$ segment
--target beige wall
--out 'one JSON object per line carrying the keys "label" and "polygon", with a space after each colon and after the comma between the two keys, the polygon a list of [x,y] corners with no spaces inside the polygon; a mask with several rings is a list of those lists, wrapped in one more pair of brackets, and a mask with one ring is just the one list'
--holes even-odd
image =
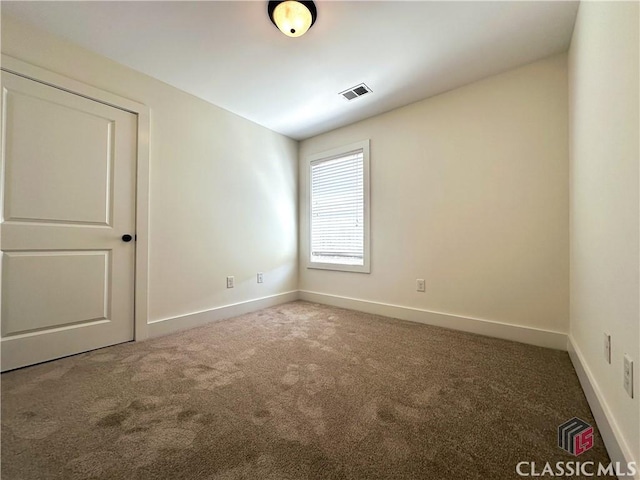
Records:
{"label": "beige wall", "polygon": [[[568,332],[568,181],[567,78],[566,55],[559,55],[304,141],[300,145],[300,240],[300,289],[561,332]],[[308,253],[306,180],[308,155],[365,139],[371,139],[371,274],[310,270],[305,267]],[[416,293],[415,279],[426,278],[426,293]]]}
{"label": "beige wall", "polygon": [[[569,55],[570,122],[571,156],[571,315],[570,336],[592,376],[591,380],[617,425],[629,452],[640,462],[640,379],[639,244],[639,101],[639,11],[637,2],[583,2],[580,6]],[[623,353],[629,353],[635,362],[635,399],[629,398],[623,388]],[[612,364],[605,363],[603,351],[603,335],[606,330],[612,336]]]}
{"label": "beige wall", "polygon": [[[2,22],[2,52],[27,62],[145,104],[151,109],[150,166],[150,246],[149,316],[151,321],[182,315],[297,289],[297,143],[285,137],[172,87],[3,15]],[[226,289],[226,275],[235,275],[236,288]],[[257,285],[255,274],[260,271],[265,273],[265,284]]]}

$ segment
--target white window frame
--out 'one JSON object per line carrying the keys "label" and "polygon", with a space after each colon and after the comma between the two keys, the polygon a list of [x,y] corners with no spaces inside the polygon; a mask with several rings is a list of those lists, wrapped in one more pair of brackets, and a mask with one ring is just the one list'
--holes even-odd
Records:
{"label": "white window frame", "polygon": [[[306,195],[307,205],[307,253],[306,257],[307,264],[307,268],[360,273],[370,273],[370,161],[370,140],[366,140],[358,142],[308,156],[307,159],[307,191]],[[362,149],[363,155],[364,225],[363,265],[349,265],[311,261],[311,227],[312,223],[311,210],[311,169],[312,163],[321,160],[326,160],[336,157],[342,156]]]}

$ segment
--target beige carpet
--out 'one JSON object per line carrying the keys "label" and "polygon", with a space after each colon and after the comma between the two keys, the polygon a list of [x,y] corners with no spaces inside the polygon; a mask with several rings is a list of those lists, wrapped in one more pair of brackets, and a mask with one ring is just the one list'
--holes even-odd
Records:
{"label": "beige carpet", "polygon": [[[566,353],[302,302],[295,302],[165,337],[107,348],[8,373],[2,375],[2,479],[259,479],[516,479],[515,466],[520,461],[554,462],[577,460],[556,446],[556,426],[577,415],[593,425],[594,421]],[[594,448],[580,456],[578,460],[609,462],[599,434]]]}

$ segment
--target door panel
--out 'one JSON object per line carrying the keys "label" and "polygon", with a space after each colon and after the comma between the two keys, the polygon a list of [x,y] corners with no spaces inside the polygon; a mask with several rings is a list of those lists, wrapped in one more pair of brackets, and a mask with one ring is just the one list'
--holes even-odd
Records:
{"label": "door panel", "polygon": [[71,93],[8,73],[2,72],[3,194],[3,220],[0,226],[2,253],[2,371],[133,339],[134,275],[135,243],[121,241],[122,234],[134,234],[135,214],[136,116],[129,113]]}
{"label": "door panel", "polygon": [[[3,337],[77,323],[85,323],[108,319],[110,275],[109,268],[110,260],[108,251],[95,251],[39,252],[5,252],[3,279],[3,318],[2,333]],[[33,301],[30,294],[35,291],[39,293],[38,301]]]}
{"label": "door panel", "polygon": [[[82,105],[72,107],[51,102],[42,98],[10,89],[7,96],[6,116],[7,160],[6,169],[5,221],[18,221],[82,223],[109,225],[111,216],[110,188],[114,121],[80,109]],[[85,103],[86,99],[78,98],[74,103]],[[42,94],[50,87],[41,86]],[[72,179],[81,179],[84,181],[69,181]]]}

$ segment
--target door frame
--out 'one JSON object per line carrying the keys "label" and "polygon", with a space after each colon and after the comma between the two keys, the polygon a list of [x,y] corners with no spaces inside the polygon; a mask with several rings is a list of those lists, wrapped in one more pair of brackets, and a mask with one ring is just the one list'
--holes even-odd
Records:
{"label": "door frame", "polygon": [[[149,217],[149,166],[150,108],[137,102],[83,83],[22,61],[2,53],[0,64],[0,70],[10,73],[122,110],[129,112],[137,116],[136,192],[135,209],[136,246],[135,251],[134,282],[134,340],[139,341],[148,338],[148,249]],[[2,171],[0,171],[0,188],[3,188],[4,176],[4,158],[2,158]],[[0,196],[0,206],[4,197]]]}

